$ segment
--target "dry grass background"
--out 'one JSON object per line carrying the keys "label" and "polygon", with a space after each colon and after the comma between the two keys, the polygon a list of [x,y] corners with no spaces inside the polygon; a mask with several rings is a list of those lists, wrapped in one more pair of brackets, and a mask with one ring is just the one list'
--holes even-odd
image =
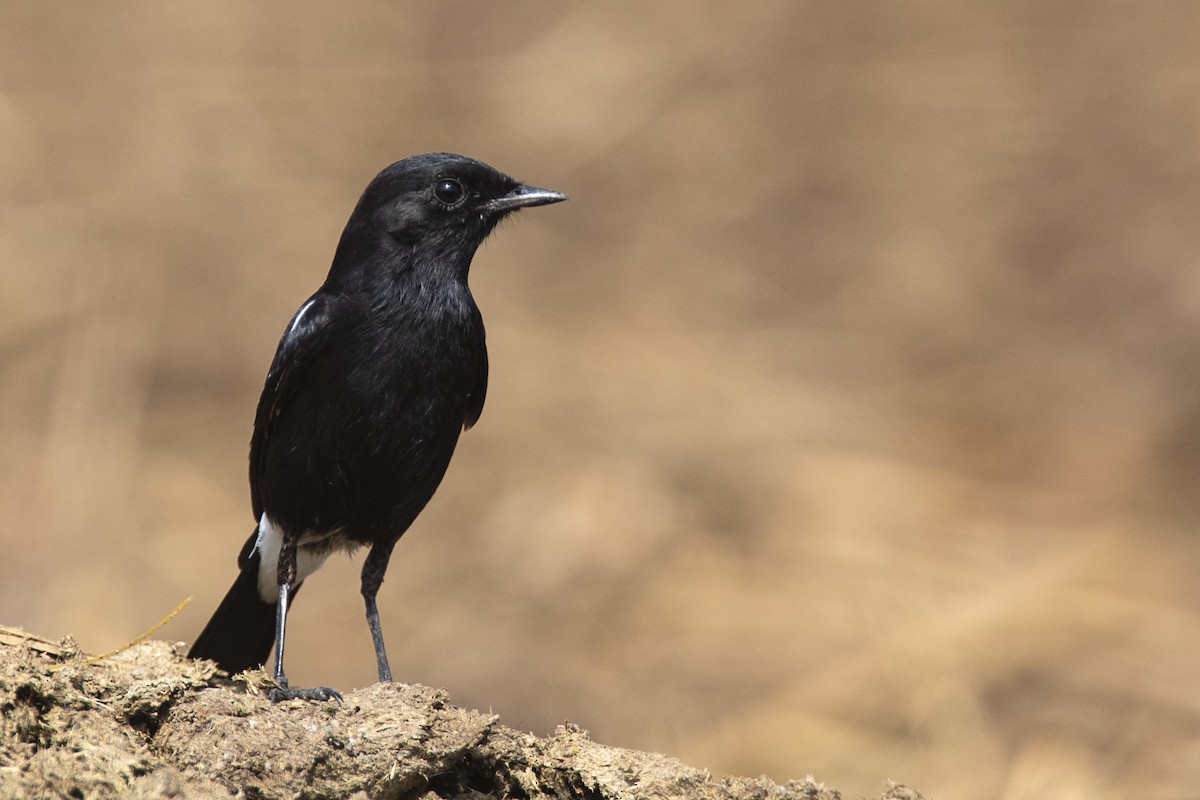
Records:
{"label": "dry grass background", "polygon": [[[488,324],[494,377],[483,421],[465,437],[441,492],[398,549],[380,600],[398,677],[449,688],[455,699],[541,733],[568,717],[607,743],[665,751],[718,772],[815,775],[853,795],[877,795],[882,778],[904,780],[937,798],[1200,797],[1200,501],[1200,144],[1200,6],[1192,4],[558,4],[212,3],[0,5],[0,619],[103,651],[145,629],[188,593],[197,601],[165,635],[190,640],[232,578],[237,548],[252,526],[244,468],[253,408],[277,339],[293,309],[319,284],[356,195],[379,168],[408,153],[459,150],[572,198],[507,226],[477,257],[472,283]],[[351,561],[339,559],[306,585],[292,627],[292,679],[352,688],[375,678]]]}

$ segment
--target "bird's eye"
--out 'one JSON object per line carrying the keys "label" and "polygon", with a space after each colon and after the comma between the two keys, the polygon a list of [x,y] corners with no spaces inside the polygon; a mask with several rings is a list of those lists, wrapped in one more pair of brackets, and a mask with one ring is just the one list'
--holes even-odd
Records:
{"label": "bird's eye", "polygon": [[435,199],[441,203],[449,207],[454,207],[461,203],[465,197],[466,192],[461,182],[454,178],[441,178],[436,183],[434,187],[433,192]]}

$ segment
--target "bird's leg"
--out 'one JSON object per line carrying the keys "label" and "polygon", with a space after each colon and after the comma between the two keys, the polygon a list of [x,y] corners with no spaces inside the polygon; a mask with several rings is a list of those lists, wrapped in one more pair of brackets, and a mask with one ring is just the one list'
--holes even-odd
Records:
{"label": "bird's leg", "polygon": [[289,605],[289,587],[288,583],[280,582],[278,592],[278,600],[276,610],[276,645],[274,675],[277,685],[286,689],[288,684],[283,665],[286,630],[286,618]]}
{"label": "bird's leg", "polygon": [[378,675],[380,682],[392,682],[392,676],[386,653],[376,601],[376,595],[383,581],[395,540],[373,545],[365,560],[361,576],[361,592],[365,602],[367,622],[371,633],[377,661]]}
{"label": "bird's leg", "polygon": [[297,541],[293,536],[283,536],[278,561],[278,574],[279,592],[276,613],[276,643],[274,677],[277,687],[271,690],[268,698],[273,702],[295,699],[316,700],[323,701],[333,699],[340,703],[342,699],[338,691],[325,687],[316,687],[309,689],[290,689],[284,669],[284,659],[286,624],[286,619],[290,603],[290,593],[296,581],[297,573]]}

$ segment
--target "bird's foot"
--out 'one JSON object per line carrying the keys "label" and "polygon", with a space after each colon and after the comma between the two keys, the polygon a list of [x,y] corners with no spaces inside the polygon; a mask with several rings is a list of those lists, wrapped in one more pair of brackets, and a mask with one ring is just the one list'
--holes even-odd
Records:
{"label": "bird's foot", "polygon": [[270,690],[268,697],[272,703],[276,703],[288,700],[296,700],[323,701],[334,700],[340,705],[344,700],[338,691],[326,687],[317,687],[301,689],[289,688],[285,685]]}

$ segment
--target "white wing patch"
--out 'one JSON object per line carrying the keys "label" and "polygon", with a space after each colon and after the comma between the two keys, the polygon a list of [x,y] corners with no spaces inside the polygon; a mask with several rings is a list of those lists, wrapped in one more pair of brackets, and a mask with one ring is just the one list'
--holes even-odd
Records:
{"label": "white wing patch", "polygon": [[315,302],[315,298],[307,301],[297,312],[287,332],[287,336],[290,337],[295,333],[306,314]]}

